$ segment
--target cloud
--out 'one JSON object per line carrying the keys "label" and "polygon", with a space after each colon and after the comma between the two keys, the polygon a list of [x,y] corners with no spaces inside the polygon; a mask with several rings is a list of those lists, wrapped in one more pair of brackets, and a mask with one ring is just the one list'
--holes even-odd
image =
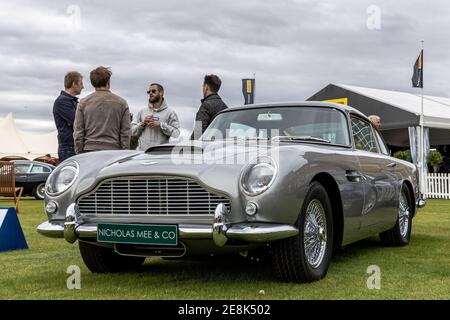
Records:
{"label": "cloud", "polygon": [[[450,28],[450,5],[441,1],[370,1],[366,0],[330,1],[297,0],[287,1],[243,1],[213,2],[204,0],[182,1],[161,0],[124,2],[120,1],[27,1],[7,2],[3,0],[0,4],[0,53],[2,81],[0,85],[0,118],[12,110],[16,119],[43,123],[35,129],[52,131],[52,104],[62,88],[63,76],[68,70],[78,70],[85,75],[85,95],[92,91],[88,77],[90,70],[99,65],[112,66],[112,90],[128,100],[132,113],[147,105],[146,89],[150,82],[160,82],[165,86],[167,103],[178,112],[183,128],[190,132],[202,96],[201,87],[203,76],[208,73],[216,73],[223,79],[223,85],[220,94],[229,106],[242,105],[241,80],[256,73],[256,102],[303,100],[331,82],[414,92],[410,84],[412,67],[420,50],[419,41],[425,39],[425,90],[427,94],[448,96],[448,85],[446,77],[450,64],[448,35]],[[381,30],[369,30],[366,23],[369,16],[366,9],[373,4],[380,8]]]}

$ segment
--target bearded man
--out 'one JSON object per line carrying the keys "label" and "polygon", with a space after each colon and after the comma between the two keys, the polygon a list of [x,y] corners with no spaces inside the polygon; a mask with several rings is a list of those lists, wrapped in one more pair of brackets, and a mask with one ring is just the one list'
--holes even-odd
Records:
{"label": "bearded man", "polygon": [[149,101],[148,106],[139,111],[133,118],[131,125],[131,134],[135,137],[139,137],[137,150],[144,151],[151,147],[169,142],[170,137],[177,138],[180,134],[179,128],[180,126],[178,117],[174,110],[168,107],[164,98],[164,88],[159,83],[152,83],[147,92],[149,96]]}

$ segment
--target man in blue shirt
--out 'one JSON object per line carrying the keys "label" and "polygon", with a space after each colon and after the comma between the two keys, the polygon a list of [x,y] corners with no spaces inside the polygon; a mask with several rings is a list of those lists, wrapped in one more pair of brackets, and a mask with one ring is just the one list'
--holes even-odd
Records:
{"label": "man in blue shirt", "polygon": [[73,71],[66,74],[64,80],[64,86],[65,88],[54,102],[53,111],[54,120],[58,131],[58,150],[59,162],[61,162],[75,154],[73,134],[73,127],[78,100],[77,95],[79,95],[84,88],[83,83],[83,77],[79,72]]}

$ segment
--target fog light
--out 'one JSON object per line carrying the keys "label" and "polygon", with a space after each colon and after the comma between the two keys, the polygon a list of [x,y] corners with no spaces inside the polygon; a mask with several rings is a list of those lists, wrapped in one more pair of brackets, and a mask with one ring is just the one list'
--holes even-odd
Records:
{"label": "fog light", "polygon": [[256,214],[257,210],[257,206],[256,204],[252,202],[248,202],[245,209],[246,213],[251,216]]}
{"label": "fog light", "polygon": [[54,214],[57,210],[57,205],[54,201],[50,201],[45,207],[46,212],[50,214]]}

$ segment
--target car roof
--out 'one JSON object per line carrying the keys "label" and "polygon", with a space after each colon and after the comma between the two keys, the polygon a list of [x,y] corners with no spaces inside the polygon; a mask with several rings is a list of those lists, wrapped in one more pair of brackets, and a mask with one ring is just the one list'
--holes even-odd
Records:
{"label": "car roof", "polygon": [[41,165],[49,167],[53,169],[55,168],[55,166],[50,164],[38,161],[24,160],[13,160],[13,163],[18,164],[30,164],[28,165],[34,164]]}
{"label": "car roof", "polygon": [[241,106],[228,108],[219,113],[241,110],[258,108],[277,107],[319,107],[337,109],[342,111],[346,113],[352,113],[367,119],[367,116],[362,113],[358,110],[352,107],[336,103],[319,101],[291,101],[287,102],[275,102],[254,104],[244,105]]}

